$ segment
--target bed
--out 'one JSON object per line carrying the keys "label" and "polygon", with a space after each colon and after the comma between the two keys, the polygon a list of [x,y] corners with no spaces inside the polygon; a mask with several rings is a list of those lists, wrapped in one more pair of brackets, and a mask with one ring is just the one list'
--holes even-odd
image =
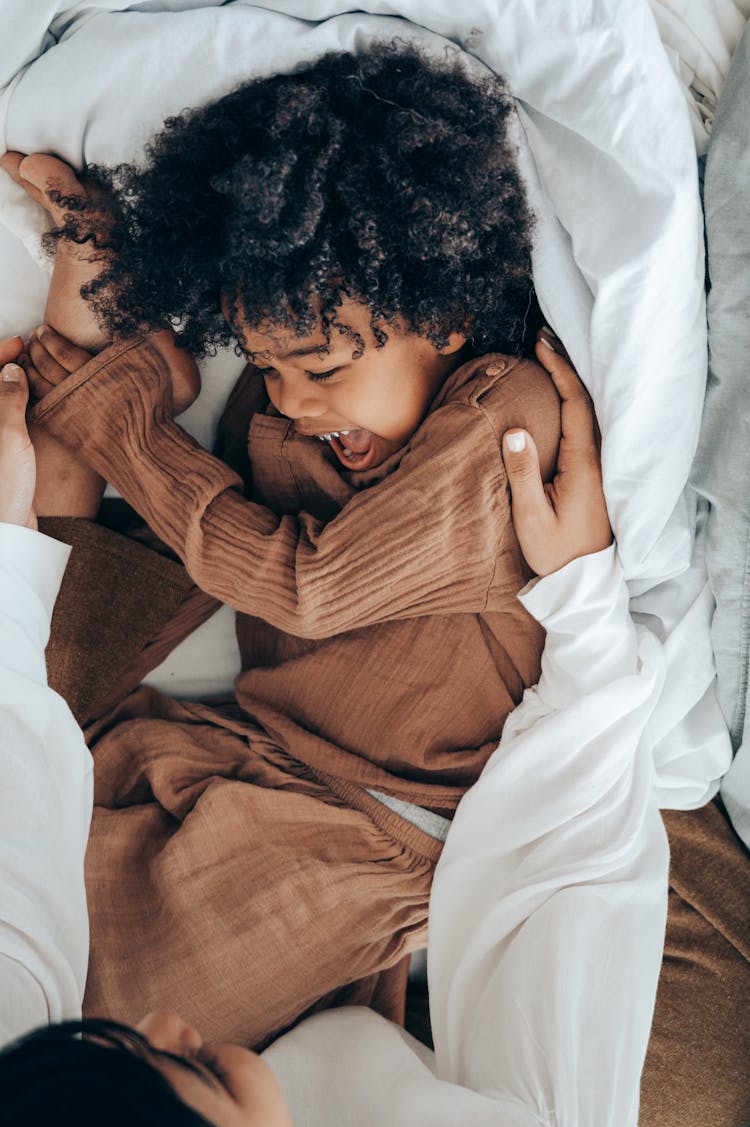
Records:
{"label": "bed", "polygon": [[[438,53],[453,44],[464,50],[468,65],[503,72],[518,101],[518,153],[537,219],[533,275],[542,311],[563,339],[594,399],[602,431],[605,493],[636,612],[669,644],[673,676],[648,734],[666,759],[688,740],[701,755],[708,740],[718,760],[726,753],[726,738],[712,686],[714,674],[709,636],[710,598],[705,588],[695,497],[685,488],[699,430],[706,374],[706,337],[702,227],[695,157],[704,148],[721,82],[750,5],[749,0],[643,0],[625,5],[609,0],[554,5],[507,0],[502,5],[472,0],[453,15],[441,0],[401,0],[397,3],[272,0],[261,7],[244,0],[223,3],[192,0],[100,0],[72,5],[50,0],[44,5],[6,4],[0,8],[0,41],[10,46],[0,64],[0,130],[6,148],[53,150],[75,165],[135,158],[166,115],[223,93],[248,77],[290,68],[331,48],[355,48],[370,37],[411,36]],[[25,332],[42,318],[47,267],[39,251],[40,216],[11,182],[0,182],[0,332]],[[227,690],[238,666],[231,609],[224,608],[150,676],[151,683],[180,697],[212,696]],[[204,364],[203,392],[182,423],[203,443],[210,446],[218,414],[241,363],[227,350]],[[709,797],[688,786],[672,803],[692,805]]]}
{"label": "bed", "polygon": [[[3,148],[54,151],[75,165],[133,159],[168,114],[221,95],[245,79],[293,67],[330,49],[355,49],[372,38],[411,37],[438,54],[451,44],[464,52],[468,66],[502,72],[518,102],[518,156],[537,218],[534,252],[535,287],[545,317],[562,338],[594,399],[602,432],[605,491],[636,618],[665,645],[664,684],[643,736],[658,765],[680,757],[685,769],[672,774],[662,804],[685,808],[700,805],[715,793],[732,751],[716,699],[710,637],[712,605],[703,562],[703,510],[686,484],[699,433],[706,374],[706,333],[702,226],[696,155],[704,151],[723,76],[750,9],[750,0],[629,0],[573,0],[558,6],[539,0],[469,1],[451,6],[440,0],[348,3],[331,0],[266,0],[262,7],[243,0],[144,0],[106,0],[72,5],[50,1],[0,6],[0,42],[10,46],[0,63],[0,125]],[[0,184],[0,334],[23,333],[41,320],[48,267],[39,251],[40,216],[9,181]],[[209,696],[227,691],[238,666],[231,608],[223,608],[149,676],[150,683],[180,697]],[[204,362],[202,395],[180,422],[204,445],[210,446],[219,412],[243,363],[229,350]]]}

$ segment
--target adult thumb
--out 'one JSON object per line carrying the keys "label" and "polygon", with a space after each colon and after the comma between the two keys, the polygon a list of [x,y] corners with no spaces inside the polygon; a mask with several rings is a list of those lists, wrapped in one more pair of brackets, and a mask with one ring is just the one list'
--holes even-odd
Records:
{"label": "adult thumb", "polygon": [[549,508],[543,485],[539,464],[538,452],[532,436],[526,431],[514,429],[504,433],[502,447],[503,458],[511,491],[514,523],[518,526],[519,520],[536,518]]}
{"label": "adult thumb", "polygon": [[35,455],[26,424],[25,411],[28,400],[28,384],[26,374],[20,366],[10,363],[0,369],[0,522],[36,527],[36,519],[33,512],[33,502],[36,478]]}
{"label": "adult thumb", "polygon": [[512,520],[521,549],[527,562],[533,571],[541,575],[545,550],[550,536],[550,521],[554,522],[554,515],[545,492],[540,471],[538,452],[533,439],[528,432],[515,429],[505,433],[503,437],[502,452],[511,492]]}
{"label": "adult thumb", "polygon": [[26,420],[26,411],[29,399],[29,387],[25,371],[16,363],[8,363],[3,365],[0,371],[0,434],[2,438],[2,450],[0,450],[0,474],[6,469],[2,464],[2,455],[9,451],[14,453],[30,444]]}

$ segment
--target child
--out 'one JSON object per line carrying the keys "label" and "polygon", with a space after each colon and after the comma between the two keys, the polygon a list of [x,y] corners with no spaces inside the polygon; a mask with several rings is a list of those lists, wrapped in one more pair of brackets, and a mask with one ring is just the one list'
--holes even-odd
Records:
{"label": "child", "polygon": [[[315,1006],[365,1000],[392,1015],[399,1012],[387,970],[424,943],[431,875],[451,813],[497,743],[505,718],[538,675],[542,632],[514,597],[530,576],[512,529],[500,437],[510,425],[534,432],[545,476],[552,471],[559,432],[559,400],[543,370],[529,361],[486,351],[518,338],[528,300],[530,219],[506,134],[510,106],[498,79],[471,80],[456,64],[432,64],[411,48],[382,46],[359,57],[329,56],[299,74],[257,81],[209,107],[171,122],[150,149],[147,170],[115,169],[116,209],[108,239],[119,249],[88,294],[108,334],[125,336],[181,319],[185,341],[196,353],[236,336],[251,362],[228,401],[219,451],[238,473],[199,448],[173,422],[175,357],[149,336],[118,342],[92,361],[49,329],[30,344],[32,382],[38,395],[76,370],[36,408],[36,420],[112,483],[178,555],[199,587],[235,607],[242,665],[233,708],[178,703],[142,690],[128,700],[95,747],[97,793],[88,864],[92,958],[86,1006],[130,1020],[167,999],[216,1035],[257,1045]],[[588,551],[606,546],[610,533],[602,501]],[[63,231],[80,239],[87,208],[83,199]]]}

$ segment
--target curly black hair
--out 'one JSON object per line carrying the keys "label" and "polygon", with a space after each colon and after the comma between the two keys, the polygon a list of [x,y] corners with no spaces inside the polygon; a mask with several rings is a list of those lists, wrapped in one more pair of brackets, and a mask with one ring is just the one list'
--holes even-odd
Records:
{"label": "curly black hair", "polygon": [[[103,276],[83,290],[110,335],[121,336],[180,322],[184,346],[199,355],[232,341],[240,326],[278,325],[304,336],[322,321],[328,337],[337,312],[343,294],[369,306],[375,340],[384,343],[386,324],[395,322],[444,346],[451,331],[463,331],[477,351],[517,348],[531,293],[530,240],[532,221],[507,128],[513,104],[500,77],[471,77],[452,50],[439,63],[405,42],[377,43],[359,55],[331,53],[296,73],[254,80],[210,105],[170,118],[146,150],[147,163],[89,170],[111,197],[108,242],[117,250]],[[81,214],[71,214],[62,235],[85,240]],[[222,315],[221,294],[228,300],[230,325]],[[359,355],[364,342],[350,329]]]}

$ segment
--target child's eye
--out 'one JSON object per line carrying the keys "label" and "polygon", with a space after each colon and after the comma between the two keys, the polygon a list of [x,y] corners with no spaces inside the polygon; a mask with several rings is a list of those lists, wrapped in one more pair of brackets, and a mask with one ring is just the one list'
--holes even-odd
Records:
{"label": "child's eye", "polygon": [[306,373],[311,380],[315,382],[324,382],[336,373],[338,369],[334,368],[326,371],[315,373],[308,371]]}

